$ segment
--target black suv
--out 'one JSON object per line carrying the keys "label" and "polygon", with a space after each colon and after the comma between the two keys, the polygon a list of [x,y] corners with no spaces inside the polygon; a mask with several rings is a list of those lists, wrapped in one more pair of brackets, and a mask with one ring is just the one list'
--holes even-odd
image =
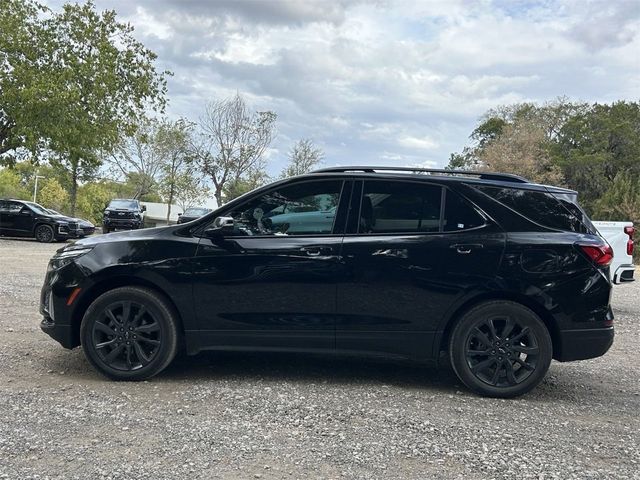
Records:
{"label": "black suv", "polygon": [[79,226],[78,219],[55,214],[34,202],[10,199],[0,199],[0,235],[13,236],[32,237],[44,243],[71,238],[79,238],[86,234]]}
{"label": "black suv", "polygon": [[144,379],[159,373],[171,362],[180,347],[192,355],[204,350],[246,350],[360,353],[435,362],[449,360],[458,376],[470,389],[488,396],[512,397],[530,390],[542,380],[553,358],[563,362],[602,356],[613,343],[613,315],[609,303],[611,288],[608,272],[613,253],[577,204],[575,191],[529,183],[520,177],[499,174],[373,167],[345,167],[321,170],[264,186],[191,223],[85,239],[59,250],[51,260],[41,296],[42,329],[68,349],[82,344],[86,357],[99,371],[114,379]]}
{"label": "black suv", "polygon": [[103,233],[108,233],[117,229],[125,229],[129,230],[143,228],[144,224],[144,213],[147,208],[136,199],[114,199],[110,201],[103,214]]}

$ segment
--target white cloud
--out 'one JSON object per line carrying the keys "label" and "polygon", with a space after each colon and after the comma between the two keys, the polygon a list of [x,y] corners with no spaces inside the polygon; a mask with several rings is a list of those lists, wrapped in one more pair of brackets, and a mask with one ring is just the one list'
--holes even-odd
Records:
{"label": "white cloud", "polygon": [[[640,7],[638,0],[552,0],[536,3],[501,0],[436,0],[430,1],[396,0],[327,2],[200,0],[97,0],[98,8],[114,8],[135,27],[137,36],[158,55],[159,66],[176,73],[169,81],[170,113],[197,119],[207,99],[223,97],[239,90],[258,108],[277,111],[279,132],[268,160],[277,174],[293,141],[311,137],[326,149],[326,165],[364,163],[445,165],[451,152],[461,149],[479,116],[499,104],[524,101],[546,101],[561,95],[585,101],[637,100],[640,86]],[[49,0],[56,6],[61,0]]]}

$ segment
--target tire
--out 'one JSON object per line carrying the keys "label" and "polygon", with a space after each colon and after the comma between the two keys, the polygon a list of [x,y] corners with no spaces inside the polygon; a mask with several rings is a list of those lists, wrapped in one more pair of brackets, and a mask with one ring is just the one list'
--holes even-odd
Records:
{"label": "tire", "polygon": [[107,292],[98,297],[88,308],[82,320],[80,332],[81,342],[86,358],[100,373],[114,380],[141,380],[149,378],[164,370],[171,362],[175,356],[178,348],[178,325],[177,316],[170,304],[160,295],[149,289],[137,287],[121,287]]}
{"label": "tire", "polygon": [[53,228],[48,225],[42,224],[37,226],[34,232],[34,235],[37,241],[43,243],[50,243],[55,240],[55,236]]}
{"label": "tire", "polygon": [[552,342],[547,328],[540,318],[530,309],[520,304],[509,301],[488,301],[480,304],[472,308],[461,317],[453,329],[449,343],[449,353],[452,366],[457,376],[469,389],[484,396],[504,398],[512,398],[528,392],[537,386],[543,379],[550,365],[552,357]]}

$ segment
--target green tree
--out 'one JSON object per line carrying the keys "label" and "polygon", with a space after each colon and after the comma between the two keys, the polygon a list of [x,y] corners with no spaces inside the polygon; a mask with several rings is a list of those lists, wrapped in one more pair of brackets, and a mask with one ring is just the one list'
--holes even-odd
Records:
{"label": "green tree", "polygon": [[[161,110],[165,107],[166,73],[157,73],[154,64],[156,55],[135,39],[131,25],[118,22],[114,11],[97,12],[91,1],[82,4],[68,3],[58,12],[47,11],[47,15],[38,15],[46,7],[38,7],[33,1],[3,0],[0,24],[3,34],[2,44],[11,44],[13,36],[22,42],[10,48],[2,68],[0,107],[12,125],[8,143],[15,149],[16,143],[33,150],[44,145],[51,154],[51,163],[68,176],[71,212],[75,210],[79,183],[95,177],[101,162],[100,152],[110,152],[118,142],[121,135],[131,135],[143,110],[148,107]],[[4,28],[13,29],[7,34]]]}
{"label": "green tree", "polygon": [[178,173],[175,178],[175,190],[174,195],[175,203],[184,211],[188,208],[203,204],[206,200],[210,193],[210,189],[205,184],[198,174],[192,168],[188,168]]}
{"label": "green tree", "polygon": [[42,186],[37,193],[37,201],[45,207],[60,211],[66,210],[68,205],[69,197],[68,193],[57,180],[52,178],[53,179],[46,179],[42,182]]}
{"label": "green tree", "polygon": [[77,208],[79,216],[87,219],[96,224],[101,224],[104,210],[111,199],[116,197],[116,185],[112,182],[99,181],[85,184],[79,187],[78,194]]}
{"label": "green tree", "polygon": [[28,199],[30,198],[29,190],[22,184],[20,176],[14,169],[6,168],[2,168],[0,171],[0,198],[5,198]]}

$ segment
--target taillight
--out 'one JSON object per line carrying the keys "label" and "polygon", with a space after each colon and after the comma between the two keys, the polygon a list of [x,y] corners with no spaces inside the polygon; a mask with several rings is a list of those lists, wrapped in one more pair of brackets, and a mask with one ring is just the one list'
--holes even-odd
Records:
{"label": "taillight", "polygon": [[604,267],[610,265],[612,261],[614,256],[613,251],[610,245],[607,244],[603,245],[579,245],[583,252],[598,266]]}
{"label": "taillight", "polygon": [[632,226],[626,226],[628,227],[624,227],[624,233],[628,235],[629,237],[628,241],[627,242],[627,255],[633,255],[634,243],[633,239],[633,235],[636,229]]}

